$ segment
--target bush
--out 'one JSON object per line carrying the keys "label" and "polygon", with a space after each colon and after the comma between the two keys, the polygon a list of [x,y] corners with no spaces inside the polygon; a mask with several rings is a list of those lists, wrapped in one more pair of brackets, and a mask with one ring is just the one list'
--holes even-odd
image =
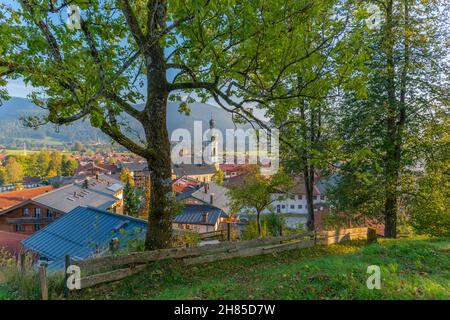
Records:
{"label": "bush", "polygon": [[274,213],[270,213],[268,214],[263,216],[262,221],[264,221],[266,225],[268,230],[267,230],[270,235],[273,236],[279,236],[280,234],[280,230],[283,230],[282,231],[286,229],[286,224],[283,217],[278,214]]}
{"label": "bush", "polygon": [[[41,299],[40,283],[39,278],[39,274],[36,269],[32,267],[32,257],[30,253],[25,256],[25,271],[21,273],[16,259],[12,256],[4,249],[0,249],[0,292],[6,293],[6,297],[11,299],[30,300],[34,300]],[[47,272],[47,282],[49,295],[49,299],[61,298],[64,291],[64,276],[63,272]]]}
{"label": "bush", "polygon": [[423,234],[433,236],[450,236],[450,213],[448,208],[450,207],[449,187],[450,185],[447,173],[436,170],[428,173],[417,181],[418,189],[416,195],[412,198],[409,206],[410,224],[418,234]]}
{"label": "bush", "polygon": [[[256,220],[252,220],[248,222],[242,235],[242,240],[246,240],[257,239],[258,237],[258,226]],[[266,222],[263,218],[261,221],[261,235],[262,237],[266,237],[268,233]]]}
{"label": "bush", "polygon": [[180,231],[180,232],[176,234],[173,238],[172,243],[172,247],[189,247],[196,246],[200,243],[201,239],[201,238],[200,234],[196,232],[184,231]]}

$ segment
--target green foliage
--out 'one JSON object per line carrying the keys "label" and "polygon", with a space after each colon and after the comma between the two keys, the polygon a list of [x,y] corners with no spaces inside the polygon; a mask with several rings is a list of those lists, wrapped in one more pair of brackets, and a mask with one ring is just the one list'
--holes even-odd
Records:
{"label": "green foliage", "polygon": [[[250,212],[256,213],[256,224],[261,226],[260,215],[264,210],[268,210],[273,202],[286,197],[286,193],[294,186],[293,182],[289,176],[281,169],[270,178],[262,175],[259,172],[257,168],[245,176],[243,183],[239,187],[231,186],[228,193],[231,200],[231,205],[234,211],[246,210]],[[263,230],[260,230],[260,236],[265,236]],[[280,195],[275,198],[273,195],[275,193]]]}
{"label": "green foliage", "polygon": [[266,225],[268,230],[268,234],[272,236],[279,236],[280,234],[280,230],[282,233],[284,229],[285,231],[286,225],[283,217],[278,214],[274,213],[270,213],[265,215],[264,215],[262,220],[263,220]]}
{"label": "green foliage", "polygon": [[419,179],[418,184],[418,191],[414,198],[411,201],[409,208],[410,222],[416,232],[420,234],[426,234],[434,236],[450,236],[450,196],[449,191],[450,189],[449,174],[440,172],[442,173],[431,173]]}
{"label": "green foliage", "polygon": [[225,182],[224,181],[225,175],[223,171],[219,169],[213,177],[213,181],[218,184],[221,185]]}
{"label": "green foliage", "polygon": [[78,167],[78,163],[77,161],[72,159],[68,159],[67,157],[63,157],[61,167],[61,174],[64,176],[73,176],[75,172],[75,171]]}
{"label": "green foliage", "polygon": [[21,182],[24,176],[23,169],[21,164],[15,160],[15,158],[10,157],[6,162],[3,179],[5,183],[16,183]]}
{"label": "green foliage", "polygon": [[256,239],[260,237],[265,237],[268,235],[267,226],[263,218],[261,221],[261,231],[259,235],[258,228],[258,224],[256,220],[251,220],[245,225],[245,229],[243,233],[242,234],[242,240],[249,240]]}
{"label": "green foliage", "polygon": [[184,231],[180,231],[175,234],[172,241],[172,247],[190,247],[197,246],[201,241],[201,235],[197,232]]}
{"label": "green foliage", "polygon": [[142,196],[140,192],[136,189],[132,183],[128,182],[127,182],[124,189],[124,214],[129,215],[134,217],[138,217],[139,213],[139,209],[141,204],[141,200]]}
{"label": "green foliage", "polygon": [[133,187],[134,185],[134,181],[132,176],[131,173],[128,168],[122,168],[122,169],[119,175],[119,180],[124,183],[130,183]]}

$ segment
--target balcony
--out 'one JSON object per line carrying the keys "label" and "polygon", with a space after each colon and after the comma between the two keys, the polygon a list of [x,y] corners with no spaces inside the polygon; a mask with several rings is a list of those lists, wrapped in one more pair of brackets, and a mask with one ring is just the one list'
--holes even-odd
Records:
{"label": "balcony", "polygon": [[6,222],[9,224],[48,224],[52,222],[57,218],[53,217],[24,217],[22,218],[12,218],[6,219]]}

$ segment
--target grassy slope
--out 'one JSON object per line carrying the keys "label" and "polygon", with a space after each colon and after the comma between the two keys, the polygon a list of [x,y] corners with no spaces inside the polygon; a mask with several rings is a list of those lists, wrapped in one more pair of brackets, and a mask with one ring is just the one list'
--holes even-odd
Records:
{"label": "grassy slope", "polygon": [[[96,288],[87,289],[72,296],[75,299],[262,299],[442,299],[449,299],[450,285],[449,259],[450,240],[390,240],[364,247],[362,243],[353,243],[294,250],[275,255],[270,255],[248,258],[240,258],[193,267],[185,267],[175,261],[150,265],[145,272],[117,283],[106,284]],[[370,290],[366,288],[367,270],[368,265],[379,265],[381,269],[381,290]]]}

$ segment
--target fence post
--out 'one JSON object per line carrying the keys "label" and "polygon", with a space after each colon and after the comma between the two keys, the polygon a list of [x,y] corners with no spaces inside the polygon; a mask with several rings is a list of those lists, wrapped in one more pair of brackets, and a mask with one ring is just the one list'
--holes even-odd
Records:
{"label": "fence post", "polygon": [[69,293],[69,289],[67,283],[68,278],[68,274],[67,271],[71,263],[70,259],[70,255],[65,255],[65,262],[64,279],[64,292],[66,297],[68,297]]}
{"label": "fence post", "polygon": [[47,282],[46,271],[47,265],[46,263],[42,263],[39,268],[39,272],[40,284],[42,300],[48,300],[48,291]]}
{"label": "fence post", "polygon": [[25,261],[26,257],[25,253],[21,253],[19,256],[19,261],[20,273],[21,277],[23,277],[25,273]]}
{"label": "fence post", "polygon": [[371,228],[368,228],[367,231],[367,242],[370,243],[376,243],[377,241],[377,237],[376,230]]}

